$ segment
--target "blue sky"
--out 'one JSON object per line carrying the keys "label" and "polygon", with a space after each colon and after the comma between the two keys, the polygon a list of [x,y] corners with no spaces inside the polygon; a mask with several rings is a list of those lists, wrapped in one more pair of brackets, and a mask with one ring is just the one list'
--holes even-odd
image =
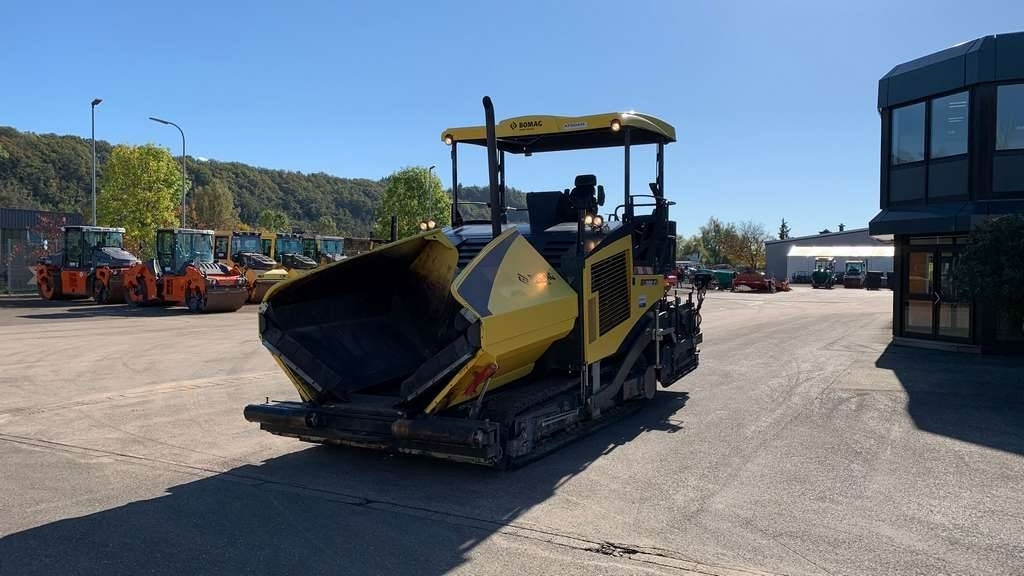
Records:
{"label": "blue sky", "polygon": [[[482,95],[493,97],[498,118],[534,113],[572,115],[632,109],[660,116],[675,126],[680,140],[667,149],[666,186],[681,233],[691,233],[710,216],[732,221],[755,219],[774,231],[784,216],[795,234],[810,234],[843,221],[849,228],[865,226],[877,211],[879,123],[876,107],[877,82],[893,65],[983,35],[1024,29],[1024,1],[983,1],[721,2],[573,0],[487,3],[464,0],[409,2],[256,1],[243,3],[183,2],[5,2],[0,9],[0,65],[5,81],[0,93],[0,124],[28,131],[90,135],[89,102],[96,96],[105,100],[97,109],[97,137],[116,143],[156,143],[180,153],[179,132],[147,120],[152,114],[177,122],[186,131],[188,155],[305,172],[321,171],[341,176],[379,178],[402,166],[435,164],[446,186],[450,184],[448,149],[439,139],[444,127],[483,123]],[[563,189],[577,173],[596,173],[612,199],[621,196],[623,178],[620,152],[573,152],[509,160],[509,184],[524,190]],[[460,155],[460,180],[465,184],[486,184],[484,154]],[[654,178],[653,150],[634,153],[634,187]]]}

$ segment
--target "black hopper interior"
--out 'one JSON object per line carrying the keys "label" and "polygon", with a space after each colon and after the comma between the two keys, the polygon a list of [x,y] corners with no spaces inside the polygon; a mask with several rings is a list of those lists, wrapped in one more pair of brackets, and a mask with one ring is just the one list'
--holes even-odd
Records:
{"label": "black hopper interior", "polygon": [[268,296],[268,306],[261,316],[261,332],[266,344],[277,349],[297,374],[319,391],[323,401],[346,400],[351,393],[374,394],[406,399],[423,388],[423,384],[450,370],[472,350],[476,332],[449,291],[455,270],[454,252],[439,242],[421,238],[358,256],[318,270],[285,286]]}

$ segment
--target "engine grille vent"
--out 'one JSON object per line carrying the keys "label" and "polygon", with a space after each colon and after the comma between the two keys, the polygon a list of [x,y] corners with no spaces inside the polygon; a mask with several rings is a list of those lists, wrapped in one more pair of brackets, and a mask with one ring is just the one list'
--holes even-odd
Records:
{"label": "engine grille vent", "polygon": [[562,265],[561,260],[562,256],[575,246],[575,240],[569,240],[553,239],[546,242],[540,251],[541,254],[550,265],[557,270],[560,270]]}
{"label": "engine grille vent", "polygon": [[483,238],[471,238],[467,239],[458,245],[458,259],[457,266],[458,270],[462,270],[467,266],[469,262],[473,260],[492,239],[490,236]]}
{"label": "engine grille vent", "polygon": [[630,305],[627,262],[625,250],[602,261],[595,264],[591,267],[590,277],[591,291],[598,294],[598,304],[599,312],[598,316],[599,334],[603,335],[625,321],[630,317]]}

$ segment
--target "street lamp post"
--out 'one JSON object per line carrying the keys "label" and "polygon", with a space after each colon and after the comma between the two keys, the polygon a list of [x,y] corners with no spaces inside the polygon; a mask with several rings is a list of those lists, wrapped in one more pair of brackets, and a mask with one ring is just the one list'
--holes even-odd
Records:
{"label": "street lamp post", "polygon": [[186,204],[185,200],[186,196],[186,166],[185,143],[185,136],[183,130],[175,123],[165,120],[153,117],[149,117],[149,119],[162,124],[173,126],[178,129],[181,134],[182,140],[182,187],[181,210],[181,226],[184,228],[186,224]]}
{"label": "street lamp post", "polygon": [[96,161],[95,138],[95,107],[101,103],[102,99],[97,98],[92,100],[91,105],[91,144],[92,166],[92,222],[93,226],[97,226],[96,188]]}
{"label": "street lamp post", "polygon": [[428,216],[421,221],[420,226],[421,230],[425,231],[436,227],[436,223],[433,218],[433,199],[431,191],[430,180],[432,173],[436,166],[432,164],[428,169],[427,185],[426,187],[428,198]]}

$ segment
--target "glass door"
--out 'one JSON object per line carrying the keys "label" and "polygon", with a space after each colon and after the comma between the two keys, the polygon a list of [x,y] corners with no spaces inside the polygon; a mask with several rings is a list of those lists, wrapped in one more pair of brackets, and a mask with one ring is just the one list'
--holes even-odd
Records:
{"label": "glass door", "polygon": [[903,331],[906,336],[931,338],[963,342],[969,341],[971,334],[971,304],[960,289],[957,277],[957,267],[960,247],[947,245],[938,247],[910,247],[906,255],[905,266],[907,282],[903,306]]}
{"label": "glass door", "polygon": [[937,252],[938,261],[936,299],[936,335],[942,338],[948,339],[967,340],[971,334],[971,305],[960,289],[957,277],[957,268],[959,256],[959,250],[948,246]]}
{"label": "glass door", "polygon": [[934,304],[934,284],[935,258],[933,249],[911,248],[907,254],[905,267],[906,273],[907,288],[903,308],[903,330],[907,335],[920,336],[933,336],[935,331]]}

